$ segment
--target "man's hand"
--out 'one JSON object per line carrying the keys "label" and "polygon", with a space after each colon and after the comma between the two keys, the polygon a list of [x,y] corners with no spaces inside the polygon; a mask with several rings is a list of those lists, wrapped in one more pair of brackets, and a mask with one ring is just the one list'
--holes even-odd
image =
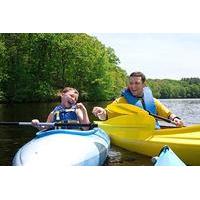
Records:
{"label": "man's hand", "polygon": [[100,107],[94,107],[92,111],[93,114],[101,120],[106,120],[106,110],[104,108]]}
{"label": "man's hand", "polygon": [[183,127],[184,125],[182,120],[174,114],[171,114],[169,118],[177,127]]}

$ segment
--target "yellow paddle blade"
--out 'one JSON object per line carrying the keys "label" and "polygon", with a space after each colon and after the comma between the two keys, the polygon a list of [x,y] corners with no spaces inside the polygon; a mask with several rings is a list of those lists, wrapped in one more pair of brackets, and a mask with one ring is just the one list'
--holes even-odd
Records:
{"label": "yellow paddle blade", "polygon": [[105,108],[113,112],[117,112],[116,113],[128,115],[133,114],[137,114],[137,113],[149,115],[150,114],[146,111],[136,106],[130,104],[120,103],[116,104],[112,103],[114,104],[110,104]]}
{"label": "yellow paddle blade", "polygon": [[152,116],[157,119],[160,120],[166,121],[166,122],[170,123],[175,124],[174,122],[167,118],[160,116],[156,114],[151,113],[146,111],[145,110],[133,105],[129,104],[122,103],[114,104],[115,103],[108,105],[106,109],[110,110],[109,111],[117,113],[123,115],[121,114],[125,115],[138,114],[146,116]]}
{"label": "yellow paddle blade", "polygon": [[104,128],[109,126],[111,127],[120,128],[118,129],[126,127],[127,128],[142,128],[155,129],[155,119],[152,117],[151,116],[138,113],[134,113],[136,114],[128,115],[121,115],[117,117],[114,117],[105,121],[95,121],[95,123],[97,123],[100,128],[104,129]]}
{"label": "yellow paddle blade", "polygon": [[111,139],[113,143],[116,139],[117,140],[121,141],[122,138],[126,140],[131,142],[131,138],[137,136],[137,138],[144,139],[151,137],[155,129],[155,120],[152,116],[147,117],[143,115],[137,114],[133,114],[135,115],[121,115],[117,117],[114,117],[108,120],[104,121],[98,121],[94,122],[97,123],[99,127],[105,131],[111,138]]}

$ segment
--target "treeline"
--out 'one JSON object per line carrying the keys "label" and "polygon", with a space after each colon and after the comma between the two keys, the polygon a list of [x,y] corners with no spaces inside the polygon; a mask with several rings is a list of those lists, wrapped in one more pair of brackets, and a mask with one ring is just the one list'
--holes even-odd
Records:
{"label": "treeline", "polygon": [[196,98],[200,98],[200,79],[198,78],[183,78],[180,80],[175,80],[165,79],[161,80],[157,79],[148,79],[148,84],[151,88],[153,93],[156,98]]}
{"label": "treeline", "polygon": [[55,99],[59,90],[66,86],[76,87],[80,93],[80,99],[87,101],[94,101],[109,100],[119,95],[120,91],[126,84],[126,72],[119,67],[119,59],[115,54],[113,49],[105,47],[96,37],[93,37],[86,34],[75,34],[71,33],[55,34],[31,34],[27,33],[17,34],[11,33],[13,34],[0,34],[0,102],[16,102],[49,101]]}
{"label": "treeline", "polygon": [[[104,45],[95,37],[80,33],[79,34],[69,33],[49,34],[45,33],[35,34],[28,33],[16,34],[1,34],[0,35],[0,102],[39,102],[57,100],[57,95],[59,90],[66,86],[76,87],[80,93],[80,100],[85,101],[102,101],[110,100],[120,95],[121,90],[126,86],[127,73],[118,66],[120,62],[113,49]],[[156,79],[149,79],[148,84],[151,88],[155,97],[160,98],[200,98],[200,78],[184,78],[179,81],[166,79],[162,80]]]}

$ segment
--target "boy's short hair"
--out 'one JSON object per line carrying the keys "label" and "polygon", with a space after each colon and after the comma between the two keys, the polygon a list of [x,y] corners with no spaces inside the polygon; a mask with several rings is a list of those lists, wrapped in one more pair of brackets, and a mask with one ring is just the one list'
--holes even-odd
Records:
{"label": "boy's short hair", "polygon": [[69,91],[73,91],[77,94],[79,95],[79,93],[75,88],[69,87],[65,87],[61,92],[61,93],[65,93]]}

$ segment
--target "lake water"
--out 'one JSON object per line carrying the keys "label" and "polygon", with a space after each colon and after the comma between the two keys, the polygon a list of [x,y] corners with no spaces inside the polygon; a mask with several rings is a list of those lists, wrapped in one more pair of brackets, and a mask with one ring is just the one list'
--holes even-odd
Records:
{"label": "lake water", "polygon": [[[14,155],[21,146],[33,138],[37,130],[33,127],[17,126],[0,126],[0,166],[7,166],[11,165]],[[33,118],[37,118],[41,121],[46,121],[48,114],[58,103],[28,103],[26,104],[0,104],[0,121],[28,121],[30,122]],[[186,125],[195,124],[200,123],[200,99],[164,99],[160,100],[177,115],[182,118]],[[120,165],[123,166],[152,166],[151,158],[146,156],[131,152],[125,150],[115,146],[111,146],[108,158],[105,165],[111,166],[115,165],[116,166]],[[92,121],[97,119],[94,116],[90,114],[94,106],[101,106],[103,107],[110,102],[88,102],[84,103],[90,115],[90,120]]]}

